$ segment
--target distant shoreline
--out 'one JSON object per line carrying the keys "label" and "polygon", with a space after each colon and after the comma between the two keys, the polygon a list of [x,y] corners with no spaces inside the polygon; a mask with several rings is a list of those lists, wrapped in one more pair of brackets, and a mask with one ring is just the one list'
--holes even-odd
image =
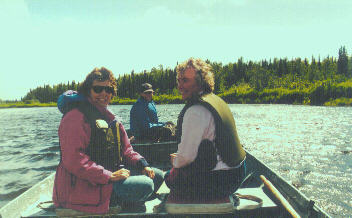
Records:
{"label": "distant shoreline", "polygon": [[[352,106],[352,98],[338,98],[340,99],[335,99],[327,102],[326,101],[324,105],[316,105],[297,103],[280,103],[260,102],[226,102],[229,104],[280,104],[297,105],[318,106]],[[23,102],[19,102],[15,103],[4,103],[0,104],[0,109],[17,108],[24,108],[43,107],[57,107],[57,103],[56,102],[44,103],[32,103],[28,104]],[[122,102],[117,100],[113,101],[110,105],[133,105],[136,100],[137,99],[130,99],[130,101],[122,101]],[[180,100],[179,99],[175,101],[171,101],[163,102],[155,101],[157,105],[170,104],[185,104]]]}

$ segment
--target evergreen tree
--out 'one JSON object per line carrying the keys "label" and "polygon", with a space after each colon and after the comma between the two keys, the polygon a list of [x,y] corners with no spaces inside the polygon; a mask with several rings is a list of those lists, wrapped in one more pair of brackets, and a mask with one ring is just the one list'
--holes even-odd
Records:
{"label": "evergreen tree", "polygon": [[351,55],[348,59],[348,77],[351,78],[352,76],[352,57]]}
{"label": "evergreen tree", "polygon": [[339,49],[338,66],[338,72],[337,70],[338,74],[339,74],[343,75],[348,76],[348,59],[347,52],[345,46],[344,46]]}

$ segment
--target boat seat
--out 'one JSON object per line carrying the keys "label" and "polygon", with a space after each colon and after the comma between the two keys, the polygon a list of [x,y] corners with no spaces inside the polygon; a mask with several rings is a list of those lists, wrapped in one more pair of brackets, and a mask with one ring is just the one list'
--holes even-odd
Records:
{"label": "boat seat", "polygon": [[[55,207],[52,201],[39,201],[34,204],[24,212],[21,215],[22,218],[46,217],[100,217],[103,215],[101,214],[95,214],[87,213],[71,209],[63,208],[55,208]],[[110,215],[117,214],[121,211],[121,207],[118,205],[114,207],[110,207],[109,211],[105,214],[104,215],[108,216]],[[45,198],[48,199],[48,196]]]}
{"label": "boat seat", "polygon": [[[95,214],[87,213],[71,209],[63,208],[56,208],[54,207],[53,203],[49,203],[44,207],[46,208],[41,208],[35,207],[20,216],[23,218],[45,217],[101,217],[103,215],[102,214]],[[120,206],[116,206],[114,207],[110,207],[109,211],[105,214],[103,214],[105,216],[110,216],[116,214],[117,214],[121,211],[121,207]]]}
{"label": "boat seat", "polygon": [[166,212],[172,214],[218,214],[233,213],[237,211],[244,211],[253,210],[259,208],[270,209],[277,208],[277,205],[266,195],[261,187],[254,188],[242,188],[237,190],[236,194],[239,194],[240,197],[239,202],[234,202],[233,197],[231,196],[209,201],[200,200],[196,201],[183,200],[177,199],[171,194],[168,197],[165,203],[164,207]]}
{"label": "boat seat", "polygon": [[121,207],[120,206],[116,206],[114,207],[110,207],[109,211],[105,214],[95,214],[87,213],[71,209],[61,208],[57,208],[55,211],[57,216],[60,217],[101,217],[102,215],[107,216],[117,214],[121,211]]}
{"label": "boat seat", "polygon": [[215,213],[213,214],[224,213],[231,213],[235,210],[234,203],[231,196],[218,199],[210,200],[206,201],[202,200],[182,200],[175,198],[173,194],[170,194],[167,199],[166,203],[165,204],[165,209],[167,213],[174,214],[210,214]]}

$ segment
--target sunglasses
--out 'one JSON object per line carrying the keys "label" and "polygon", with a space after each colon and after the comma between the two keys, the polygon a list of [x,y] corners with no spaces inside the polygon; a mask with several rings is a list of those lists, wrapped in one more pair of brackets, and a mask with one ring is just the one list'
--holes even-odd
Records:
{"label": "sunglasses", "polygon": [[104,89],[105,91],[105,92],[110,94],[114,93],[114,88],[110,86],[92,86],[93,91],[98,94],[99,93],[101,93]]}
{"label": "sunglasses", "polygon": [[149,91],[147,92],[143,92],[146,94],[153,94],[155,92]]}

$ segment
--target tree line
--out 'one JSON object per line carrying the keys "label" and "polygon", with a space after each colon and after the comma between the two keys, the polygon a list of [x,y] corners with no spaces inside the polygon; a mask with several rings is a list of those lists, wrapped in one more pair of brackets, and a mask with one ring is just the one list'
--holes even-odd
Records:
{"label": "tree line", "polygon": [[[296,58],[289,60],[286,58],[277,58],[266,60],[256,61],[246,61],[241,57],[237,61],[224,65],[220,62],[216,62],[206,61],[212,66],[215,79],[215,88],[214,92],[222,97],[229,103],[277,103],[322,105],[327,102],[342,98],[352,98],[352,57],[348,57],[346,48],[343,45],[338,52],[338,58],[328,56],[323,59],[312,56],[310,61],[307,59]],[[151,83],[156,92],[155,101],[162,103],[179,103],[181,99],[177,91],[176,73],[175,69],[165,68],[161,65],[154,67],[148,72],[145,70],[139,73],[132,72],[128,74],[119,75],[117,79],[117,95],[112,102],[121,103],[121,99],[134,99],[138,98],[138,89],[140,85],[145,82]],[[39,101],[41,103],[56,102],[59,95],[68,89],[77,90],[79,83],[73,81],[52,86],[48,85],[41,86],[29,91],[21,100],[25,102]],[[130,104],[132,101],[127,100]]]}

